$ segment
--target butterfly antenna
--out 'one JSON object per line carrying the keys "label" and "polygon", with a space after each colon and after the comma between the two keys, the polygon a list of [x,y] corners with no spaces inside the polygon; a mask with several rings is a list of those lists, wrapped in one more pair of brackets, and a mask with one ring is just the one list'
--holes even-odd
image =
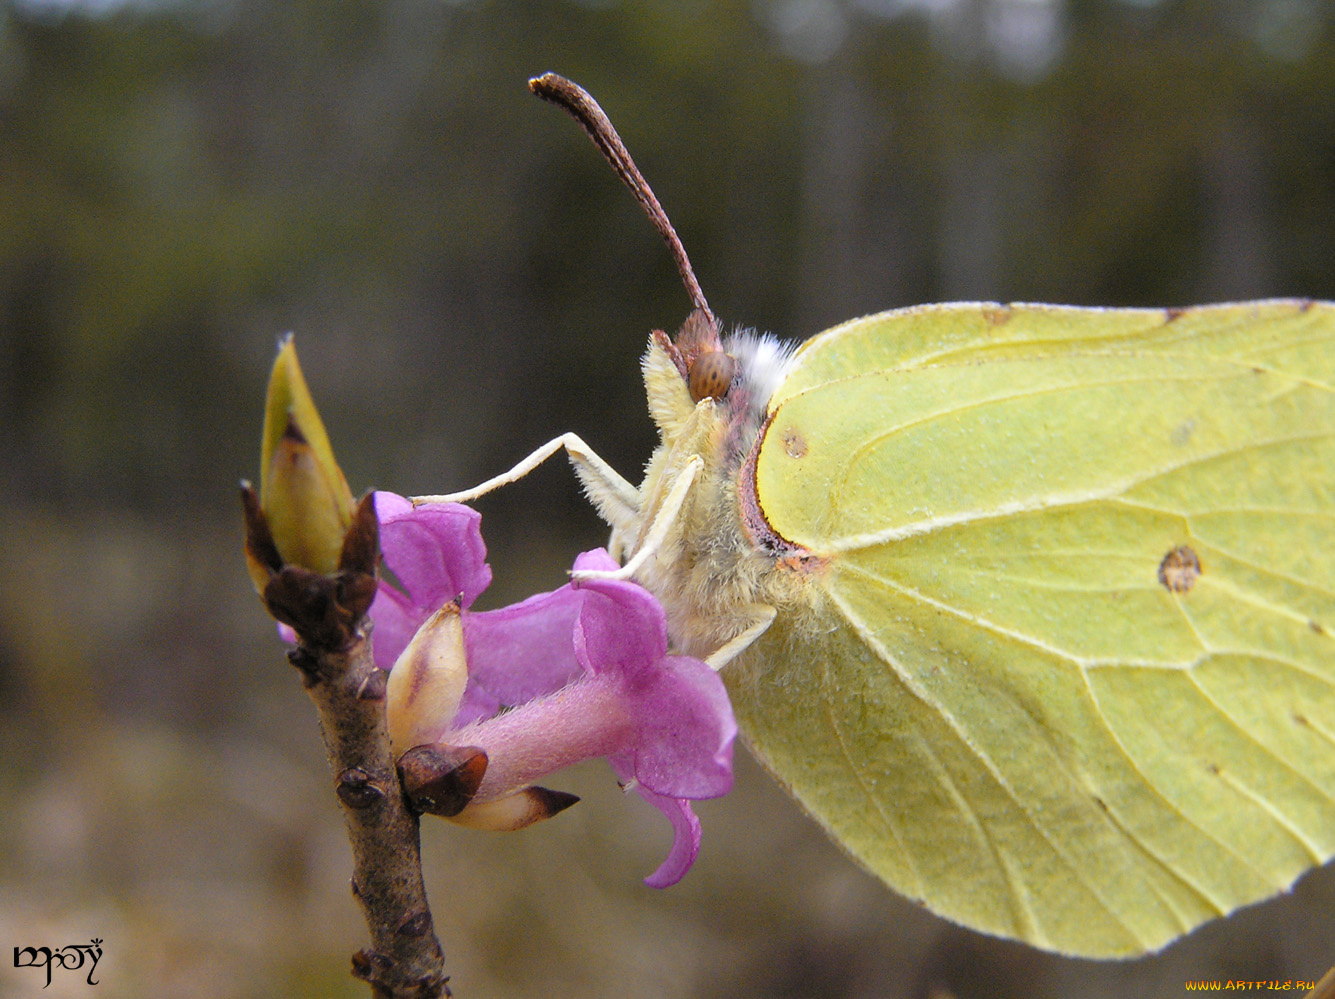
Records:
{"label": "butterfly antenna", "polygon": [[578,122],[641,206],[666,243],[694,307],[702,311],[716,330],[717,322],[707,303],[682,244],[660,203],[638,169],[610,120],[591,95],[576,83],[557,74],[550,72],[529,80],[529,88],[535,95],[562,108]]}

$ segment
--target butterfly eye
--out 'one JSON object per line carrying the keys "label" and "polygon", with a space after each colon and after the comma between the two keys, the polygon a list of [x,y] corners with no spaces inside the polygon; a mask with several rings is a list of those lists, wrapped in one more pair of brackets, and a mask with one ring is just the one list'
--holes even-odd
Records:
{"label": "butterfly eye", "polygon": [[721,351],[706,351],[694,359],[689,368],[688,388],[693,401],[699,402],[707,398],[720,399],[727,394],[734,376],[736,365],[734,358],[728,353]]}

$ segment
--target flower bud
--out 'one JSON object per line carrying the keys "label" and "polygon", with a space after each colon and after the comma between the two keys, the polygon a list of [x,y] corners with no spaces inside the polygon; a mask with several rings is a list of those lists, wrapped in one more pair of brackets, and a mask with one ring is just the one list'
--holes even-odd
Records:
{"label": "flower bud", "polygon": [[449,727],[459,708],[467,680],[464,636],[459,604],[452,602],[446,604],[423,623],[396,661],[390,672],[386,692],[386,718],[393,756],[396,760],[409,749],[436,741]]}
{"label": "flower bud", "polygon": [[296,565],[328,575],[337,571],[344,539],[352,520],[354,504],[347,482],[335,459],[326,432],[298,364],[294,342],[289,335],[280,348],[268,385],[262,443],[260,505],[268,523],[274,544],[285,563]]}
{"label": "flower bud", "polygon": [[575,795],[534,785],[502,798],[482,803],[471,803],[448,821],[473,829],[495,831],[516,831],[553,816],[576,803],[580,799]]}

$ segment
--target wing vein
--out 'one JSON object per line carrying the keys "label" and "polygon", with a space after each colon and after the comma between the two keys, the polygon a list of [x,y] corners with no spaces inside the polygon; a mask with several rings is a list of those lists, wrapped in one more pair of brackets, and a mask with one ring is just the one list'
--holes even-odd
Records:
{"label": "wing vein", "polygon": [[1123,494],[1157,479],[1210,461],[1276,445],[1306,443],[1335,437],[1335,431],[1270,438],[1195,456],[1094,491],[1053,495],[1000,503],[984,510],[963,511],[831,541],[815,547],[819,554],[838,554],[927,534],[947,528],[999,521],[1007,518],[1049,510],[1098,502],[1117,501],[1139,506],[1138,501],[1126,499]]}
{"label": "wing vein", "polygon": [[[1138,929],[1127,922],[1105,896],[1103,888],[1088,873],[1084,866],[1076,863],[1035,817],[988,754],[981,751],[972,743],[958,719],[916,681],[868,628],[858,615],[836,593],[830,593],[831,598],[862,639],[875,649],[884,661],[890,664],[910,692],[924,704],[939,714],[960,741],[980,762],[1034,831],[1062,861],[1089,894],[1117,925],[1121,927],[1133,938],[1142,942]],[[1056,754],[1069,778],[1074,780],[1063,757]],[[1018,896],[1014,902],[1022,904]]]}
{"label": "wing vein", "polygon": [[898,825],[868,785],[866,779],[851,750],[844,732],[837,721],[833,708],[834,699],[829,694],[829,665],[827,660],[822,678],[822,685],[825,690],[824,704],[827,720],[838,742],[841,754],[858,784],[864,798],[872,803],[885,826],[889,830],[911,870],[917,884],[916,894],[922,896],[924,882],[913,855],[908,848]]}
{"label": "wing vein", "polygon": [[[1055,658],[1066,660],[1081,670],[1094,707],[1102,723],[1130,767],[1170,810],[1236,860],[1265,881],[1264,874],[1248,860],[1186,815],[1163,794],[1136,763],[1104,712],[1097,696],[1088,682],[1088,674],[1084,661],[1064,651],[1045,644],[1032,637],[1004,628],[903,586],[893,580],[868,572],[860,567],[849,566],[845,569],[877,581],[908,599],[942,611],[974,626],[1041,651]],[[930,697],[889,655],[882,644],[864,627],[861,621],[841,599],[831,594],[841,611],[869,644],[873,644],[895,666],[896,672],[919,699],[942,714],[967,746],[980,757],[1011,797],[1019,803],[1011,789],[1000,777],[991,761],[977,750],[963,734],[958,721],[937,702]],[[1136,839],[1151,855],[1155,855],[1143,841]],[[1176,870],[1156,856],[1169,872]],[[1191,884],[1199,891],[1204,891],[1199,885]]]}
{"label": "wing vein", "polygon": [[[1326,791],[1280,756],[1258,738],[1202,684],[1194,667],[1186,672],[1192,685],[1210,705],[1233,729],[1241,737],[1254,748],[1258,754],[1268,758],[1303,784],[1311,788],[1319,798],[1328,801],[1332,800]],[[1315,864],[1322,864],[1326,858],[1322,856],[1318,847],[1272,803],[1262,794],[1254,791],[1225,771],[1220,774],[1233,789],[1257,803],[1308,852]],[[1190,614],[1186,607],[1182,605],[1182,612],[1194,629]],[[1186,602],[1178,599],[1179,606]]]}

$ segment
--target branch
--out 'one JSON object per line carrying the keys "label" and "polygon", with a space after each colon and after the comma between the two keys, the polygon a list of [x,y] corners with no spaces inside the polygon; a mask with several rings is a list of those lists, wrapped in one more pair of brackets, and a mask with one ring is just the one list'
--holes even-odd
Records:
{"label": "branch", "polygon": [[371,946],[352,956],[352,974],[370,983],[375,999],[439,999],[450,996],[442,949],[436,936],[422,878],[418,818],[405,801],[392,757],[385,719],[386,674],[374,665],[366,613],[375,594],[379,528],[370,494],[356,507],[336,573],[322,574],[291,564],[276,566],[277,552],[255,493],[247,486],[241,491],[246,514],[248,554],[272,572],[261,596],[273,616],[296,630],[300,644],[289,655],[315,705],[354,855],[352,889],[371,932]]}

